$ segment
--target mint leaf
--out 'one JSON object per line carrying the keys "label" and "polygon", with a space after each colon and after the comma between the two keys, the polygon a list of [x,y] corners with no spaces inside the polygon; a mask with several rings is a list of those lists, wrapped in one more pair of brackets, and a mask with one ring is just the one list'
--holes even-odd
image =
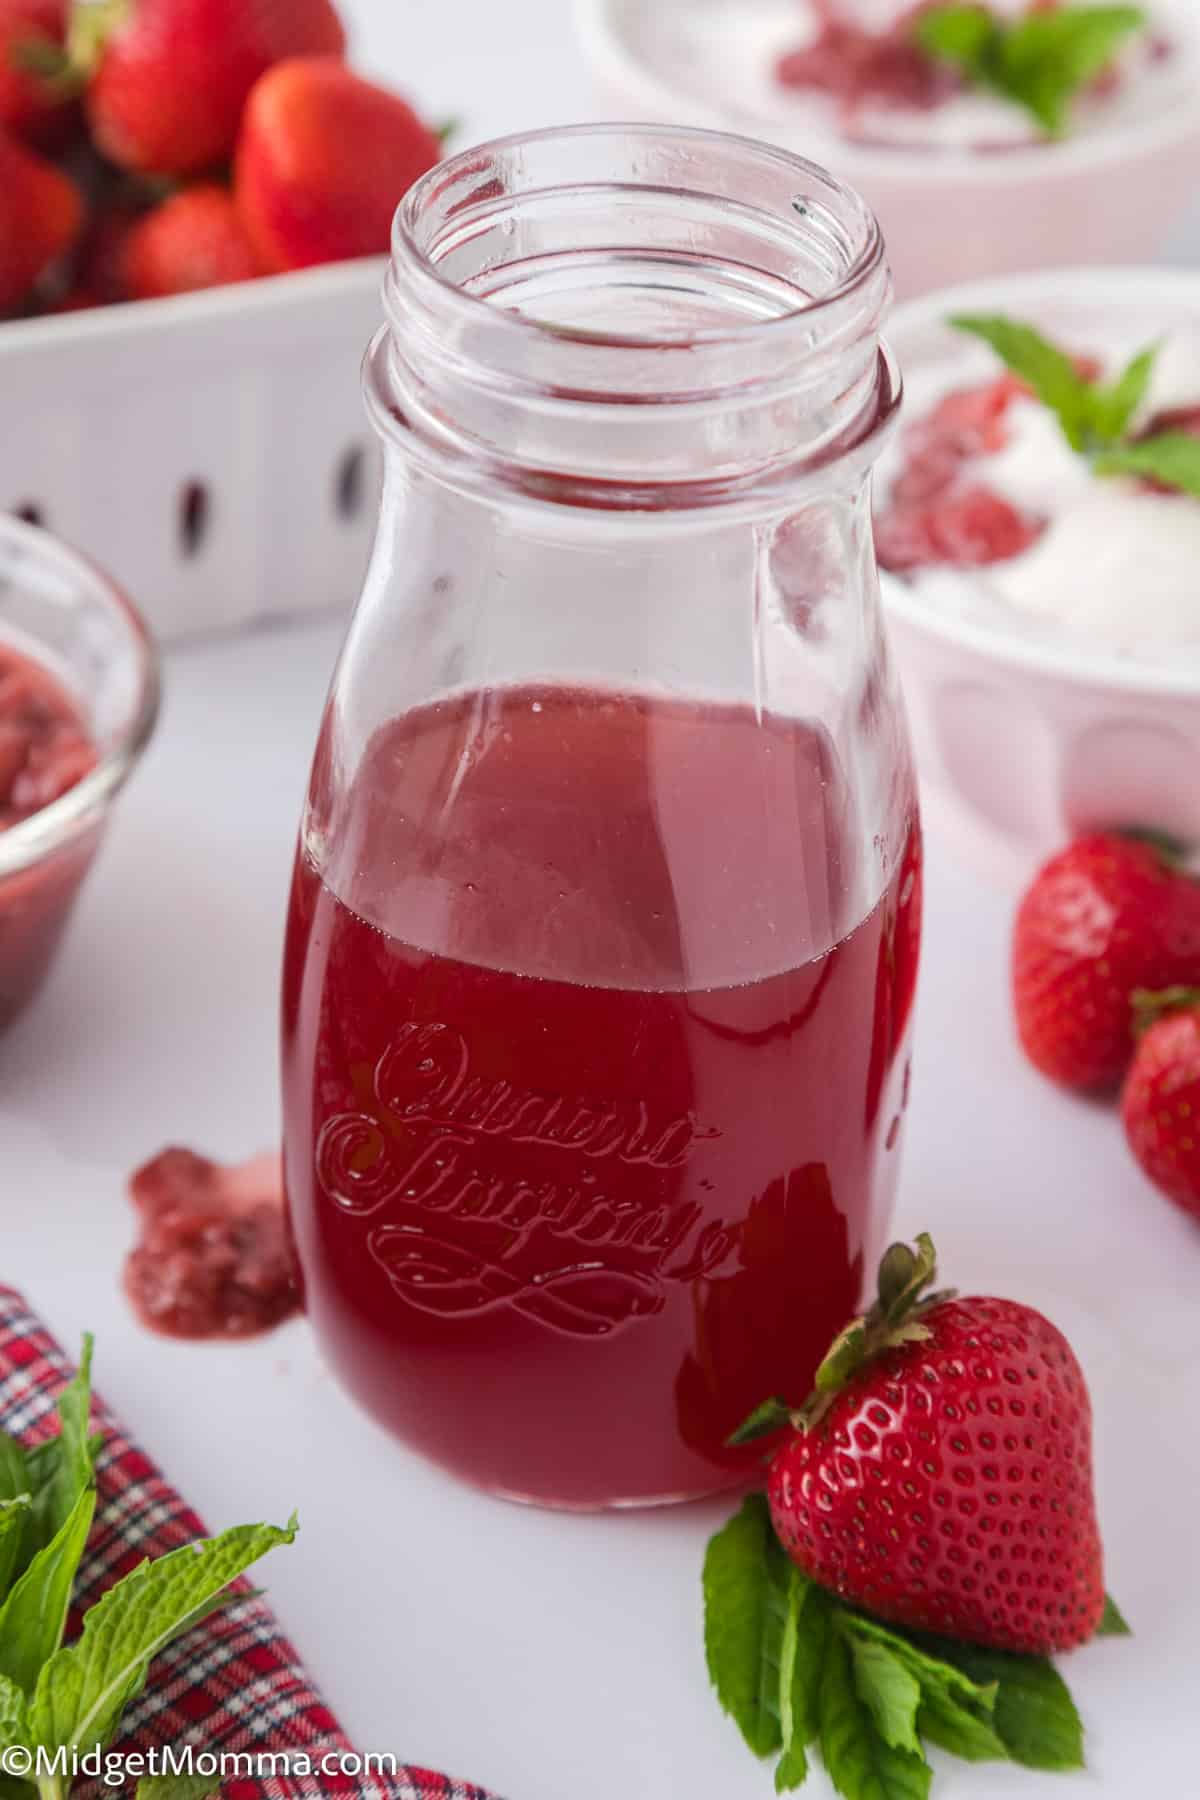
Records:
{"label": "mint leaf", "polygon": [[1132,1630],[1124,1618],[1111,1596],[1106,1595],[1104,1611],[1096,1633],[1097,1637],[1114,1636],[1133,1636]]}
{"label": "mint leaf", "polygon": [[921,1755],[922,1751],[916,1728],[916,1719],[921,1697],[920,1685],[901,1659],[881,1642],[851,1636],[849,1640],[855,1687],[859,1698],[871,1713],[878,1731],[889,1746]]}
{"label": "mint leaf", "polygon": [[31,1502],[29,1494],[25,1493],[0,1501],[0,1601],[8,1591],[19,1555]]}
{"label": "mint leaf", "polygon": [[85,1753],[108,1743],[124,1706],[143,1684],[150,1661],[207,1602],[267,1551],[294,1539],[297,1527],[294,1518],[285,1529],[260,1524],[235,1527],[213,1540],[186,1546],[154,1561],[143,1562],[107,1592],[85,1616],[80,1637],[74,1644],[58,1650],[42,1667],[31,1706],[31,1727],[36,1741],[49,1750],[74,1745]]}
{"label": "mint leaf", "polygon": [[81,1492],[71,1514],[48,1545],[39,1550],[12,1587],[0,1609],[0,1674],[12,1681],[27,1694],[32,1694],[43,1664],[59,1649],[66,1623],[74,1581],[91,1526],[96,1500],[95,1488],[91,1484]]}
{"label": "mint leaf", "polygon": [[1108,387],[1092,386],[1093,433],[1101,442],[1115,444],[1124,434],[1145,396],[1158,354],[1158,346],[1154,345],[1143,351],[1131,361],[1116,382]]}
{"label": "mint leaf", "polygon": [[765,1495],[749,1495],[736,1515],[708,1541],[703,1570],[706,1657],[709,1675],[723,1710],[734,1719],[751,1751],[765,1757],[783,1746],[778,1711],[780,1653],[787,1606],[791,1565],[774,1534]]}
{"label": "mint leaf", "polygon": [[732,1447],[748,1443],[765,1436],[772,1434],[788,1424],[791,1418],[791,1412],[784,1402],[776,1398],[769,1398],[756,1407],[731,1436],[727,1440],[727,1444]]}
{"label": "mint leaf", "polygon": [[91,1334],[84,1334],[77,1374],[60,1395],[58,1405],[59,1435],[26,1452],[26,1470],[33,1504],[17,1567],[19,1573],[39,1550],[51,1542],[72,1514],[81,1493],[93,1482],[95,1458],[87,1430],[91,1399],[90,1381],[93,1345]]}
{"label": "mint leaf", "polygon": [[1145,10],[1135,5],[1081,5],[1061,7],[1051,12],[1027,13],[1004,32],[999,52],[996,86],[1008,97],[1025,106],[1051,134],[1065,130],[1071,101],[1107,68],[1126,39],[1147,25]]}
{"label": "mint leaf", "polygon": [[28,1745],[29,1740],[26,1698],[19,1686],[7,1678],[0,1675],[0,1750]]}
{"label": "mint leaf", "polygon": [[830,1602],[825,1593],[796,1568],[789,1570],[788,1602],[781,1643],[779,1677],[779,1714],[783,1751],[775,1773],[776,1793],[789,1792],[803,1784],[808,1771],[807,1745],[817,1737],[819,1726],[819,1697],[823,1664],[829,1637]]}
{"label": "mint leaf", "polygon": [[1038,399],[1055,414],[1071,447],[1080,453],[1086,449],[1094,405],[1089,384],[1080,376],[1072,359],[1029,324],[998,315],[957,315],[948,320],[954,328],[977,337],[989,345],[1009,369],[1031,388]]}
{"label": "mint leaf", "polygon": [[1142,476],[1159,482],[1168,487],[1196,498],[1200,498],[1200,439],[1184,432],[1170,431],[1153,437],[1115,446],[1098,456],[1094,466],[1099,474]]}
{"label": "mint leaf", "polygon": [[908,1635],[866,1615],[846,1610],[840,1616],[841,1628],[852,1635],[878,1642],[903,1662],[917,1680],[923,1695],[948,1694],[972,1709],[992,1712],[998,1689],[995,1681],[980,1684],[954,1664],[926,1651]]}
{"label": "mint leaf", "polygon": [[984,6],[955,4],[935,7],[918,18],[914,27],[915,42],[931,56],[954,64],[968,80],[1024,107],[1050,135],[1057,135],[1066,128],[1071,100],[1107,68],[1126,39],[1148,23],[1143,8],[1131,5],[1066,5],[1049,12],[1031,12],[1010,23],[994,18]]}
{"label": "mint leaf", "polygon": [[1000,23],[981,4],[948,4],[925,11],[915,20],[914,35],[918,45],[930,55],[957,63],[965,74],[977,80],[984,80],[983,71],[996,52],[1002,33]]}
{"label": "mint leaf", "polygon": [[832,1633],[825,1660],[820,1695],[820,1744],[825,1767],[838,1792],[848,1800],[927,1800],[932,1771],[923,1757],[889,1745],[878,1731],[871,1712],[858,1695],[853,1677],[850,1648],[839,1633]]}
{"label": "mint leaf", "polygon": [[917,1721],[918,1730],[923,1738],[961,1759],[976,1762],[1009,1760],[1008,1750],[987,1715],[973,1709],[948,1692],[923,1694]]}
{"label": "mint leaf", "polygon": [[219,1776],[207,1775],[169,1774],[143,1777],[139,1782],[134,1800],[209,1800],[220,1793],[221,1783]]}
{"label": "mint leaf", "polygon": [[16,1440],[4,1433],[0,1433],[0,1501],[11,1500],[29,1492],[29,1481],[24,1451]]}
{"label": "mint leaf", "polygon": [[1082,1725],[1071,1695],[1058,1672],[1047,1659],[989,1650],[938,1637],[927,1641],[936,1655],[952,1663],[978,1684],[997,1683],[993,1725],[1013,1761],[1030,1767],[1054,1772],[1084,1767]]}

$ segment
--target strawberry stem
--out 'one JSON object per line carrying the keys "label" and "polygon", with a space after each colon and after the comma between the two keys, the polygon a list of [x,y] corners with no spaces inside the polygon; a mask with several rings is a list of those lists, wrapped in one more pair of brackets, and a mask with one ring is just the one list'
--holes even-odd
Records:
{"label": "strawberry stem", "polygon": [[1190,862],[1190,848],[1168,833],[1151,828],[1129,827],[1119,831],[1118,835],[1128,840],[1144,844],[1155,852],[1160,860],[1167,868],[1180,872],[1187,872]]}
{"label": "strawberry stem", "polygon": [[1141,1036],[1162,1018],[1177,1012],[1200,1008],[1200,988],[1176,986],[1164,990],[1154,991],[1143,989],[1135,990],[1131,996],[1131,1005],[1133,1013],[1133,1028],[1135,1036]]}
{"label": "strawberry stem", "polygon": [[109,38],[126,23],[131,10],[131,0],[74,0],[69,17],[66,45],[66,64],[76,85],[80,88],[87,83],[95,72]]}
{"label": "strawberry stem", "polygon": [[881,1259],[877,1283],[877,1299],[867,1313],[853,1321],[838,1335],[817,1371],[813,1392],[792,1419],[798,1429],[812,1431],[824,1416],[837,1393],[870,1362],[885,1351],[930,1336],[920,1319],[930,1308],[953,1296],[950,1290],[929,1292],[937,1276],[936,1253],[931,1237],[926,1232],[917,1236],[915,1249],[903,1243],[892,1244]]}

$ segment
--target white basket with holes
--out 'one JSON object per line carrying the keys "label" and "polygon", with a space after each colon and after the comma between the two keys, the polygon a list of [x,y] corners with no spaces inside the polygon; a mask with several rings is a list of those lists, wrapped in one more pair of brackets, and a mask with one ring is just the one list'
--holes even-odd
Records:
{"label": "white basket with holes", "polygon": [[0,324],[0,507],[42,524],[98,562],[121,584],[162,639],[348,607],[357,595],[375,520],[378,460],[360,396],[359,367],[367,342],[381,320],[382,259],[370,259],[170,299]]}

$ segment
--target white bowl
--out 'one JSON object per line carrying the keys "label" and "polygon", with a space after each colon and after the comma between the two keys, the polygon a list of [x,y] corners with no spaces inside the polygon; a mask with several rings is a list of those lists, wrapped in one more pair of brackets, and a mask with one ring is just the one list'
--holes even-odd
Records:
{"label": "white bowl", "polygon": [[1195,0],[1159,0],[1159,12],[1178,33],[1180,50],[1160,107],[1059,143],[983,153],[966,149],[913,149],[865,146],[796,118],[796,99],[774,88],[770,73],[773,57],[795,33],[795,0],[575,0],[577,23],[606,107],[612,116],[723,128],[774,141],[832,169],[865,197],[881,221],[899,293],[904,298],[956,281],[1041,267],[1151,260],[1163,250],[1171,225],[1194,195],[1200,152],[1200,43]]}
{"label": "white bowl", "polygon": [[[1009,886],[1026,881],[1034,866],[1078,831],[1105,826],[1157,827],[1187,842],[1200,843],[1200,657],[1143,661],[965,619],[937,609],[915,588],[884,572],[881,584],[892,644],[901,670],[927,809],[942,818],[965,853]],[[1172,326],[1200,327],[1200,271],[1082,269],[962,285],[897,308],[887,335],[911,387],[919,390],[921,371],[961,353],[966,382],[978,374],[981,351],[944,323],[950,313],[999,311],[1034,322],[1068,346],[1087,348],[1090,332],[1110,333],[1125,319],[1143,343]]]}
{"label": "white bowl", "polygon": [[382,315],[380,293],[384,259],[374,258],[166,299],[0,324],[0,508],[41,524],[96,559],[136,601],[158,636],[165,639],[350,604],[357,593],[375,522],[377,449],[362,403],[358,368]]}

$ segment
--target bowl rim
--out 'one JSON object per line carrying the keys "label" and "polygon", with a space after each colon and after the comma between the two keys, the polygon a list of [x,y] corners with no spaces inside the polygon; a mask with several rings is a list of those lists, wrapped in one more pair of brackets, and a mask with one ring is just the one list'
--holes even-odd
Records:
{"label": "bowl rim", "polygon": [[[1184,674],[1163,664],[1101,655],[1077,662],[1070,650],[994,630],[938,611],[915,597],[915,591],[886,571],[879,572],[885,610],[911,628],[993,663],[1055,679],[1075,687],[1200,699],[1200,666]],[[904,333],[934,324],[951,312],[994,308],[1007,295],[1028,300],[1073,300],[1083,294],[1100,301],[1111,299],[1145,300],[1148,308],[1170,291],[1194,298],[1200,313],[1200,269],[1132,265],[1043,270],[989,277],[936,290],[898,306],[888,322],[885,335],[904,370]]]}
{"label": "bowl rim", "polygon": [[[850,184],[907,178],[925,187],[973,183],[982,187],[1011,188],[1057,175],[1072,175],[1149,155],[1192,137],[1200,139],[1200,93],[1192,93],[1164,110],[1119,126],[1053,143],[1029,145],[1011,153],[984,153],[953,146],[936,152],[918,147],[898,146],[878,149],[858,144],[833,131],[804,127],[805,155],[834,169]],[[590,60],[641,104],[655,107],[662,118],[748,135],[765,136],[789,149],[795,148],[791,125],[708,105],[656,73],[646,61],[631,52],[616,30],[612,12],[618,0],[572,0],[575,29]]]}
{"label": "bowl rim", "polygon": [[200,325],[242,322],[279,313],[285,306],[300,309],[308,300],[335,299],[345,294],[380,293],[389,256],[381,254],[171,296],[114,303],[65,314],[46,315],[0,322],[0,361],[6,355],[21,356],[43,348],[60,348],[69,341],[119,340],[132,337],[142,340],[165,333],[174,336]]}
{"label": "bowl rim", "polygon": [[17,874],[71,843],[109,803],[130,776],[153,733],[161,703],[161,660],[158,648],[140,613],[117,583],[90,558],[47,531],[9,514],[0,513],[0,541],[17,545],[36,562],[53,570],[90,594],[115,615],[127,634],[126,653],[133,658],[136,680],[134,703],[124,727],[88,773],[52,802],[0,832],[0,879]]}

